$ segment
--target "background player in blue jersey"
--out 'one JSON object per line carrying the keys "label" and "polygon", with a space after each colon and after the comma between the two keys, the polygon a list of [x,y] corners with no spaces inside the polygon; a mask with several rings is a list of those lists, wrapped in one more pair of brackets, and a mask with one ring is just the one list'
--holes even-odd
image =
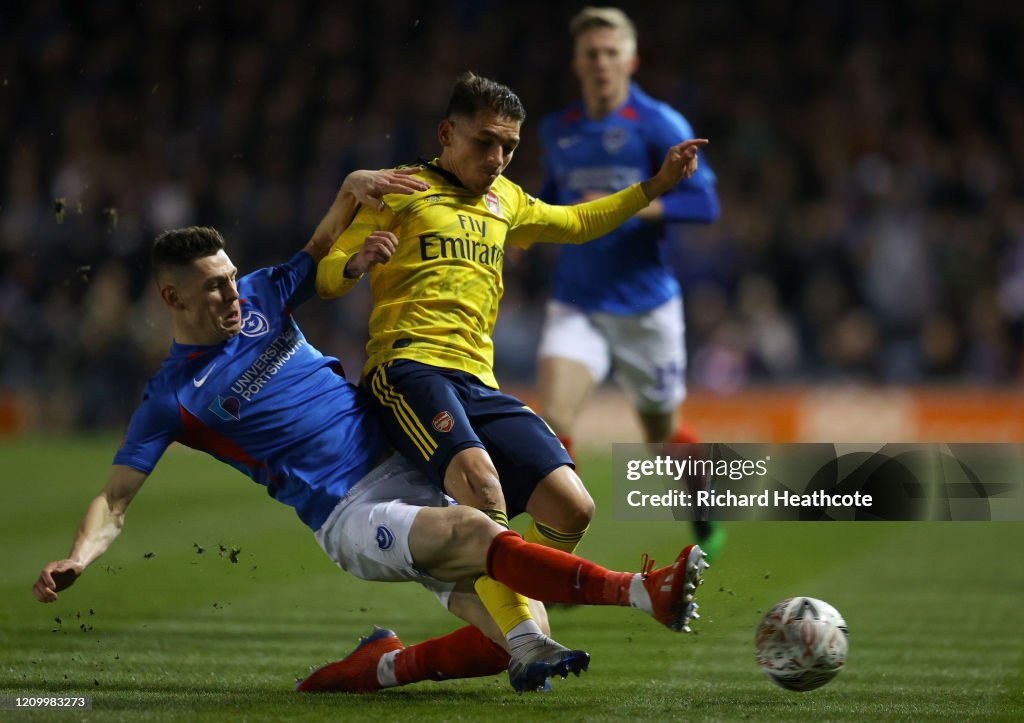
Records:
{"label": "background player in blue jersey", "polygon": [[[666,222],[712,223],[720,214],[713,173],[702,159],[696,172],[611,233],[584,245],[561,248],[538,354],[540,390],[544,417],[571,451],[571,431],[586,397],[613,367],[616,379],[632,396],[647,443],[693,443],[698,441],[689,426],[682,423],[680,405],[685,396],[684,322],[680,288],[668,262],[664,228]],[[670,146],[694,133],[684,117],[669,106],[646,95],[630,78],[638,67],[635,26],[618,8],[586,7],[569,24],[574,43],[573,68],[581,84],[582,100],[544,119],[540,127],[547,176],[541,199],[556,204],[575,204],[612,193],[650,175]],[[697,522],[697,535],[711,556],[725,533]]]}
{"label": "background player in blue jersey", "polygon": [[[120,535],[126,510],[167,448],[174,440],[211,455],[260,483],[274,499],[293,507],[333,561],[359,578],[383,581],[417,581],[436,593],[449,609],[501,640],[494,623],[472,591],[473,581],[485,572],[531,597],[639,606],[673,629],[682,629],[696,612],[692,597],[703,567],[699,547],[687,547],[676,564],[643,576],[611,572],[573,556],[527,543],[471,507],[448,506],[443,493],[389,446],[362,393],[345,379],[338,362],[309,345],[290,312],[314,293],[315,267],[340,232],[350,223],[358,202],[379,206],[383,194],[425,190],[428,185],[405,172],[381,171],[352,173],[306,247],[286,263],[238,278],[219,231],[195,226],[162,233],[153,244],[153,274],[172,319],[174,342],[158,373],[150,380],[118,452],[107,484],[86,510],[67,558],[46,564],[32,588],[40,602],[54,602]],[[425,677],[494,674],[509,664],[509,655],[477,631],[462,630],[452,634],[472,667],[467,671],[455,660],[429,655],[429,649],[450,647],[451,639],[419,653],[420,669],[398,665],[404,649],[394,636],[377,636],[372,671],[377,687],[409,681],[418,673]],[[562,647],[542,634],[510,642],[510,679],[517,690],[540,687],[551,674],[586,669],[589,655]],[[389,653],[392,677],[379,680],[377,661]],[[330,669],[303,689],[321,689],[332,684]]]}

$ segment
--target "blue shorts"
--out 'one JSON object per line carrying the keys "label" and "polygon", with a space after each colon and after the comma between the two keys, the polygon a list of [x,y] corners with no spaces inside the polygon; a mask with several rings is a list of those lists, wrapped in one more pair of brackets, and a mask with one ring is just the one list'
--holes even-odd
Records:
{"label": "blue shorts", "polygon": [[456,452],[469,447],[480,447],[487,451],[499,474],[509,518],[524,512],[528,500],[539,481],[562,465],[574,466],[572,460],[550,427],[520,400],[484,385],[473,376],[464,372],[436,367],[409,360],[395,360],[374,368],[363,380],[374,402],[374,407],[393,445],[442,489],[446,468]]}

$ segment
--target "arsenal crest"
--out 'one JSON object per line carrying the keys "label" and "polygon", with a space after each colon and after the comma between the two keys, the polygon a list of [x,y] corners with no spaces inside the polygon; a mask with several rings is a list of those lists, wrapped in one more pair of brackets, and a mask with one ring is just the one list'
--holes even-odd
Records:
{"label": "arsenal crest", "polygon": [[451,414],[446,411],[442,411],[435,416],[432,421],[432,425],[438,432],[445,433],[450,432],[454,425],[454,420]]}
{"label": "arsenal crest", "polygon": [[494,191],[489,191],[485,197],[485,203],[490,211],[497,216],[501,217],[501,208],[498,196]]}

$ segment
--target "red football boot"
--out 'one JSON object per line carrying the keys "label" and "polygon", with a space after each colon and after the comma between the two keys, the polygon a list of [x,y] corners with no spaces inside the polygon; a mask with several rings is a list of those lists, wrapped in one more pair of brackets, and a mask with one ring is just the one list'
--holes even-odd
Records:
{"label": "red football boot", "polygon": [[688,622],[699,617],[697,612],[698,606],[694,599],[697,587],[703,583],[703,571],[709,567],[702,549],[695,543],[684,548],[672,565],[656,570],[652,570],[654,562],[645,555],[642,564],[642,573],[643,584],[650,597],[653,617],[673,631],[691,632]]}
{"label": "red football boot", "polygon": [[377,673],[378,664],[382,656],[389,652],[403,649],[403,644],[392,630],[376,627],[371,634],[361,639],[359,645],[344,659],[326,665],[318,669],[305,679],[297,683],[295,690],[299,692],[340,692],[363,693],[375,692],[382,688],[378,680]]}

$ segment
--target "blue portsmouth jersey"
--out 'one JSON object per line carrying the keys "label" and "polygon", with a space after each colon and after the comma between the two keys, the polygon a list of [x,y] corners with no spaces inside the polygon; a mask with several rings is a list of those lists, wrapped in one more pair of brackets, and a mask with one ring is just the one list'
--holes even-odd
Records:
{"label": "blue portsmouth jersey", "polygon": [[[543,119],[540,128],[547,178],[540,197],[547,202],[562,205],[576,204],[589,192],[612,193],[651,177],[660,168],[668,148],[694,136],[688,121],[666,104],[655,100],[632,84],[626,102],[600,121],[588,118],[581,101]],[[632,218],[613,232],[583,245],[561,247],[554,280],[553,298],[586,310],[625,314],[651,310],[681,292],[669,265],[663,225]],[[711,222],[719,215],[718,202],[714,188],[715,176],[701,156],[698,172],[661,198],[666,222]]]}
{"label": "blue portsmouth jersey", "polygon": [[169,444],[174,441],[205,452],[235,468],[266,488],[273,498],[295,508],[302,521],[315,530],[322,525],[341,497],[381,460],[388,448],[384,433],[369,410],[367,398],[345,379],[338,360],[324,356],[307,342],[289,311],[314,293],[315,264],[308,254],[302,251],[285,264],[256,271],[238,280],[242,320],[241,333],[217,346],[197,346],[174,343],[160,370],[149,382],[114,461],[149,474]]}

